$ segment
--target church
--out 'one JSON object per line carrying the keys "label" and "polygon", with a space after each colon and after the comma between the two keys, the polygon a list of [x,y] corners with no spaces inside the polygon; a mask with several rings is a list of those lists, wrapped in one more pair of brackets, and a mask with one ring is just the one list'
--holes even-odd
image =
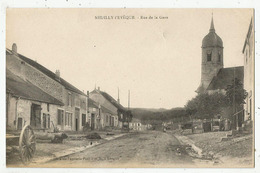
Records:
{"label": "church", "polygon": [[225,94],[225,90],[227,87],[227,85],[231,84],[232,80],[236,78],[240,80],[243,84],[244,72],[244,68],[243,66],[224,68],[224,58],[223,49],[224,49],[222,40],[217,34],[215,30],[213,18],[212,16],[209,32],[203,39],[202,42],[202,47],[201,75],[201,81],[199,86],[196,91],[198,94],[206,92],[210,94],[215,92],[219,92]]}
{"label": "church", "polygon": [[[238,79],[244,86],[244,67],[242,66],[224,68],[224,64],[223,43],[222,39],[216,33],[214,25],[213,16],[212,17],[209,32],[202,40],[202,54],[201,59],[202,57],[201,66],[201,81],[199,86],[196,91],[199,94],[206,93],[211,94],[216,93],[220,93],[225,94],[227,86],[232,84],[234,79]],[[244,119],[244,111],[242,106],[240,110],[235,110],[235,113],[232,107],[223,108],[221,115],[217,117],[226,118],[233,114],[233,120],[232,127],[238,129],[242,126]]]}

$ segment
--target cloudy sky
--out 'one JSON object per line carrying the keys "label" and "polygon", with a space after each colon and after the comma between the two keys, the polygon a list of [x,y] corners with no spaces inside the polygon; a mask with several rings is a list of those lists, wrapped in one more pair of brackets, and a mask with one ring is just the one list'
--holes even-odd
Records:
{"label": "cloudy sky", "polygon": [[[7,9],[6,30],[6,47],[11,48],[13,43],[17,44],[18,52],[36,61],[54,72],[59,69],[63,78],[81,90],[92,91],[96,85],[117,99],[117,90],[119,86],[121,103],[127,107],[127,92],[131,90],[131,107],[160,108],[170,108],[184,106],[187,101],[196,95],[195,91],[200,84],[201,62],[201,45],[203,37],[209,32],[211,17],[213,11],[216,33],[223,39],[224,49],[224,66],[227,67],[243,65],[242,50],[245,38],[253,11],[249,9],[29,9]],[[95,16],[134,16],[135,19],[95,19]],[[141,19],[141,16],[146,17],[150,16],[154,19]]]}

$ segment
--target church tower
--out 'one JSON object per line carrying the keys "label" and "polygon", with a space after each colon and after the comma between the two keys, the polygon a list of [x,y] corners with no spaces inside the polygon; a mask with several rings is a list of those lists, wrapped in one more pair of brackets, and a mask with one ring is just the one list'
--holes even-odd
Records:
{"label": "church tower", "polygon": [[223,43],[221,38],[216,34],[214,26],[213,16],[212,16],[210,28],[209,33],[203,38],[202,43],[202,52],[201,71],[201,82],[199,88],[195,91],[198,93],[202,93],[206,90],[213,78],[213,77],[217,75],[218,71],[222,68],[223,68]]}

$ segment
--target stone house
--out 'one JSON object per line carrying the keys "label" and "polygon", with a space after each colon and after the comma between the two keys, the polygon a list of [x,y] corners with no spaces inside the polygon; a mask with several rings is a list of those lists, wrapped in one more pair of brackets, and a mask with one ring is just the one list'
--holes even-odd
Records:
{"label": "stone house", "polygon": [[[12,50],[6,49],[6,69],[12,73],[25,81],[27,81],[44,92],[53,97],[62,103],[63,105],[54,109],[51,115],[51,121],[55,127],[62,131],[79,131],[83,129],[82,122],[86,122],[86,109],[87,111],[86,95],[81,91],[60,77],[60,73],[58,70],[54,73],[35,61],[32,60],[18,53],[17,53],[17,45],[13,43]],[[44,115],[42,111],[39,117],[41,120],[44,119]],[[32,116],[33,113],[26,116]]]}
{"label": "stone house", "polygon": [[45,129],[47,130],[52,128],[51,122],[55,122],[56,117],[52,116],[55,115],[58,109],[65,105],[62,102],[48,94],[42,91],[42,90],[12,73],[8,70],[6,70],[6,120],[7,130],[21,130],[24,125],[29,124],[34,128],[41,129]]}
{"label": "stone house", "polygon": [[115,127],[115,123],[116,122],[112,121],[112,115],[113,113],[90,98],[88,97],[87,101],[88,103],[87,123],[88,123],[91,130],[99,130],[104,129],[107,127]]}
{"label": "stone house", "polygon": [[93,100],[99,104],[111,113],[111,116],[106,116],[105,119],[106,124],[110,123],[112,127],[117,127],[121,128],[122,126],[122,121],[123,119],[126,115],[127,110],[120,104],[119,99],[117,101],[111,96],[105,92],[101,91],[99,87],[91,92],[90,93],[89,97]]}

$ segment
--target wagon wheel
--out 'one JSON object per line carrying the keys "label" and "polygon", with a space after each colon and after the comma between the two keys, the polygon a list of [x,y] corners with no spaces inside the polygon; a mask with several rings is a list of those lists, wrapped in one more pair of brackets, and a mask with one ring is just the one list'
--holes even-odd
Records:
{"label": "wagon wheel", "polygon": [[30,163],[32,158],[33,158],[36,148],[36,138],[32,129],[30,125],[26,125],[22,130],[20,135],[19,142],[20,156],[23,163],[24,164],[26,165]]}

